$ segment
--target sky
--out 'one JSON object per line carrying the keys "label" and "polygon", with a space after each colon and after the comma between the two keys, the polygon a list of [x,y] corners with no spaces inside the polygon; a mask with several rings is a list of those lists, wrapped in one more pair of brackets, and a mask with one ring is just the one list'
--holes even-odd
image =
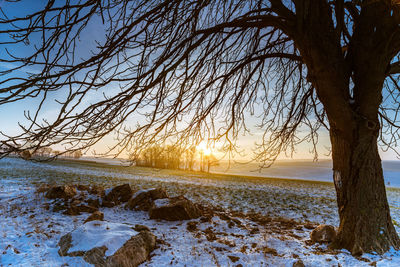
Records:
{"label": "sky", "polygon": [[[19,132],[18,122],[26,122],[23,111],[34,110],[39,103],[39,99],[31,99],[6,105],[0,106],[0,120],[1,130],[7,134],[13,135]],[[0,0],[0,7],[7,11],[7,16],[11,17],[20,15],[22,13],[31,12],[39,8],[47,2],[45,1],[30,0],[17,3],[7,2]],[[95,24],[89,24],[87,31],[83,34],[84,38],[80,43],[80,53],[86,53],[92,48],[94,40],[99,40],[104,39],[104,29]],[[245,156],[236,155],[237,159],[249,159],[252,155],[251,151],[255,144],[261,141],[262,132],[258,129],[253,128],[251,135],[240,136],[238,142],[240,146],[245,152]],[[307,143],[302,143],[296,147],[296,153],[292,155],[287,155],[283,154],[278,158],[283,159],[311,159],[315,156],[311,152],[311,145]],[[318,149],[319,159],[325,159],[330,158],[329,151],[330,143],[328,131],[324,130],[320,132],[320,141],[318,145]],[[42,117],[46,118],[50,118],[58,113],[59,105],[54,100],[60,98],[60,94],[52,96],[52,101],[44,103]],[[104,140],[94,146],[86,155],[90,156],[95,151],[98,153],[104,153],[108,147],[114,142],[114,136],[107,136]],[[396,160],[397,158],[395,153],[391,151],[380,151],[382,160]],[[98,94],[92,93],[87,100],[89,102],[101,99],[102,95],[99,91]],[[22,54],[27,52],[23,46],[20,46],[11,51],[17,54]],[[7,69],[13,66],[8,64],[0,63],[0,70]],[[137,122],[131,118],[126,124],[134,125]],[[218,155],[217,148],[212,148],[213,152]],[[4,53],[4,47],[0,47],[0,53]],[[62,146],[53,148],[59,150],[63,150]],[[33,73],[36,69],[29,69]],[[128,155],[123,153],[122,156]]]}

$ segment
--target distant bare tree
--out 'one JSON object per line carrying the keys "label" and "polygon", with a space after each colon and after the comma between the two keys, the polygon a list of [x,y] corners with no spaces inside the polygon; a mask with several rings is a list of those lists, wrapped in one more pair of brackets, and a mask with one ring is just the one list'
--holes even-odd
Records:
{"label": "distant bare tree", "polygon": [[26,159],[26,160],[31,158],[32,156],[32,155],[29,150],[25,150],[21,152],[20,155],[21,158]]}
{"label": "distant bare tree", "polygon": [[75,159],[78,159],[82,157],[83,155],[82,151],[78,150],[76,151],[74,151],[73,156]]}
{"label": "distant bare tree", "polygon": [[135,155],[136,157],[137,158],[133,159],[136,163],[137,166],[151,167],[158,168],[165,168],[166,166],[166,161],[164,153],[164,148],[161,148],[163,147],[157,145],[153,145],[141,150],[139,154]]}
{"label": "distant bare tree", "polygon": [[[345,248],[356,254],[375,251],[381,253],[392,247],[399,248],[400,241],[391,221],[377,141],[385,148],[396,148],[400,128],[398,99],[399,91],[400,11],[398,1],[386,0],[286,0],[239,0],[207,1],[177,0],[173,1],[77,0],[64,5],[62,1],[50,1],[40,10],[15,18],[6,16],[15,3],[2,1],[0,23],[1,65],[9,67],[0,69],[0,106],[37,97],[40,101],[35,111],[26,113],[29,124],[21,124],[21,134],[13,136],[3,135],[3,155],[59,144],[67,144],[71,151],[88,148],[112,132],[120,139],[111,150],[117,157],[122,150],[139,151],[145,146],[164,143],[169,140],[196,144],[203,139],[224,141],[227,151],[236,151],[235,139],[250,128],[245,117],[259,114],[259,127],[264,133],[256,159],[268,166],[283,151],[291,152],[298,143],[308,141],[315,146],[320,128],[329,130],[332,147],[333,170],[340,217],[340,225],[335,246]],[[105,32],[90,53],[80,54],[80,48],[91,40],[79,41],[94,24]],[[58,95],[59,111],[53,118],[41,119],[43,105]],[[88,99],[92,92],[105,96],[100,100]],[[130,117],[138,121],[136,126],[125,125]],[[305,129],[309,129],[308,134],[301,134]]]}
{"label": "distant bare tree", "polygon": [[164,152],[166,159],[166,168],[171,169],[180,169],[181,165],[183,150],[179,147],[171,145],[164,147]]}
{"label": "distant bare tree", "polygon": [[194,170],[195,160],[196,153],[196,149],[194,146],[185,150],[184,155],[185,169],[188,170],[192,171]]}
{"label": "distant bare tree", "polygon": [[205,162],[207,167],[207,171],[209,174],[211,167],[215,166],[219,166],[219,160],[212,154],[205,156]]}
{"label": "distant bare tree", "polygon": [[45,157],[50,157],[51,155],[52,149],[48,147],[41,147],[43,148],[39,148],[34,151],[32,155],[34,156]]}
{"label": "distant bare tree", "polygon": [[178,147],[170,145],[163,147],[157,145],[153,145],[144,149],[140,151],[140,153],[136,159],[133,159],[136,163],[137,166],[153,167],[157,168],[180,169],[182,159],[183,151]]}

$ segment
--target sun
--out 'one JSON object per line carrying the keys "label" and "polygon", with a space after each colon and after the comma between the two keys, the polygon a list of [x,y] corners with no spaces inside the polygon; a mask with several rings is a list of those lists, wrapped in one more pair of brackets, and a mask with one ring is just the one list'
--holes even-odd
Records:
{"label": "sun", "polygon": [[211,155],[212,152],[210,146],[209,148],[206,142],[202,141],[198,146],[197,144],[196,150],[203,154],[203,155],[207,156]]}

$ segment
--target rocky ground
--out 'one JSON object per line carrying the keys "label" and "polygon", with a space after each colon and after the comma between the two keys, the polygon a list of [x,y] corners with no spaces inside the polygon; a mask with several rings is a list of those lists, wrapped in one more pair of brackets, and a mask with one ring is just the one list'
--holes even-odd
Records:
{"label": "rocky ground", "polygon": [[[165,181],[156,185],[169,185],[179,178],[168,179],[164,177],[142,177],[141,183],[125,183],[131,180],[118,180],[108,184],[75,178],[62,180],[43,178],[50,174],[55,165],[48,165],[48,170],[44,168],[40,179],[25,179],[29,174],[25,169],[42,168],[34,164],[10,161],[14,164],[0,166],[0,224],[0,266],[9,266],[122,266],[135,266],[139,264],[143,266],[337,266],[395,266],[400,264],[399,252],[391,251],[382,256],[372,255],[353,257],[346,251],[330,250],[327,246],[334,232],[334,227],[326,226],[317,227],[321,221],[309,219],[318,217],[310,214],[306,217],[283,216],[259,211],[251,206],[252,201],[248,201],[248,209],[227,209],[225,203],[215,204],[219,201],[209,201],[209,196],[200,190],[192,191],[171,190],[169,186],[157,186],[153,188],[143,185],[154,185],[154,179]],[[91,175],[84,167],[75,170],[79,177]],[[182,188],[191,188],[192,184],[184,178]],[[275,205],[276,209],[286,209],[286,202]],[[277,183],[281,191],[293,192]],[[209,181],[203,185],[208,188],[216,182]],[[254,184],[249,183],[250,192],[256,188]],[[58,172],[64,170],[62,165],[55,168]],[[239,183],[231,182],[233,187],[237,189]],[[297,210],[302,214],[306,210]]]}

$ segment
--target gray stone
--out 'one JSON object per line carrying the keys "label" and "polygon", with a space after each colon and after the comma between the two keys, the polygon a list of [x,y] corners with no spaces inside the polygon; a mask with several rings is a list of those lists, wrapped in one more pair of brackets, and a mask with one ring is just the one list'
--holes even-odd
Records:
{"label": "gray stone", "polygon": [[322,224],[318,226],[311,232],[310,237],[313,243],[328,243],[333,241],[336,237],[336,232],[334,226]]}
{"label": "gray stone", "polygon": [[65,199],[69,199],[75,196],[77,192],[75,187],[66,185],[62,186],[54,186],[49,189],[45,195],[46,198],[53,199],[61,198]]}
{"label": "gray stone", "polygon": [[160,199],[154,201],[153,205],[149,211],[150,219],[161,219],[170,221],[185,220],[194,219],[200,217],[202,214],[201,210],[197,206],[197,205],[193,203],[189,200],[182,196],[178,196],[180,197]]}
{"label": "gray stone", "polygon": [[96,211],[92,213],[84,222],[85,223],[95,220],[103,221],[104,217],[104,214],[103,213],[99,211]]}
{"label": "gray stone", "polygon": [[150,189],[137,191],[128,202],[126,206],[127,208],[131,209],[148,211],[151,207],[153,203],[153,201],[157,199],[168,198],[168,196],[165,190],[161,188],[152,188]]}
{"label": "gray stone", "polygon": [[113,202],[117,204],[124,202],[126,202],[131,198],[133,193],[131,188],[129,184],[124,184],[114,187],[106,196],[105,194],[104,200],[107,202]]}

